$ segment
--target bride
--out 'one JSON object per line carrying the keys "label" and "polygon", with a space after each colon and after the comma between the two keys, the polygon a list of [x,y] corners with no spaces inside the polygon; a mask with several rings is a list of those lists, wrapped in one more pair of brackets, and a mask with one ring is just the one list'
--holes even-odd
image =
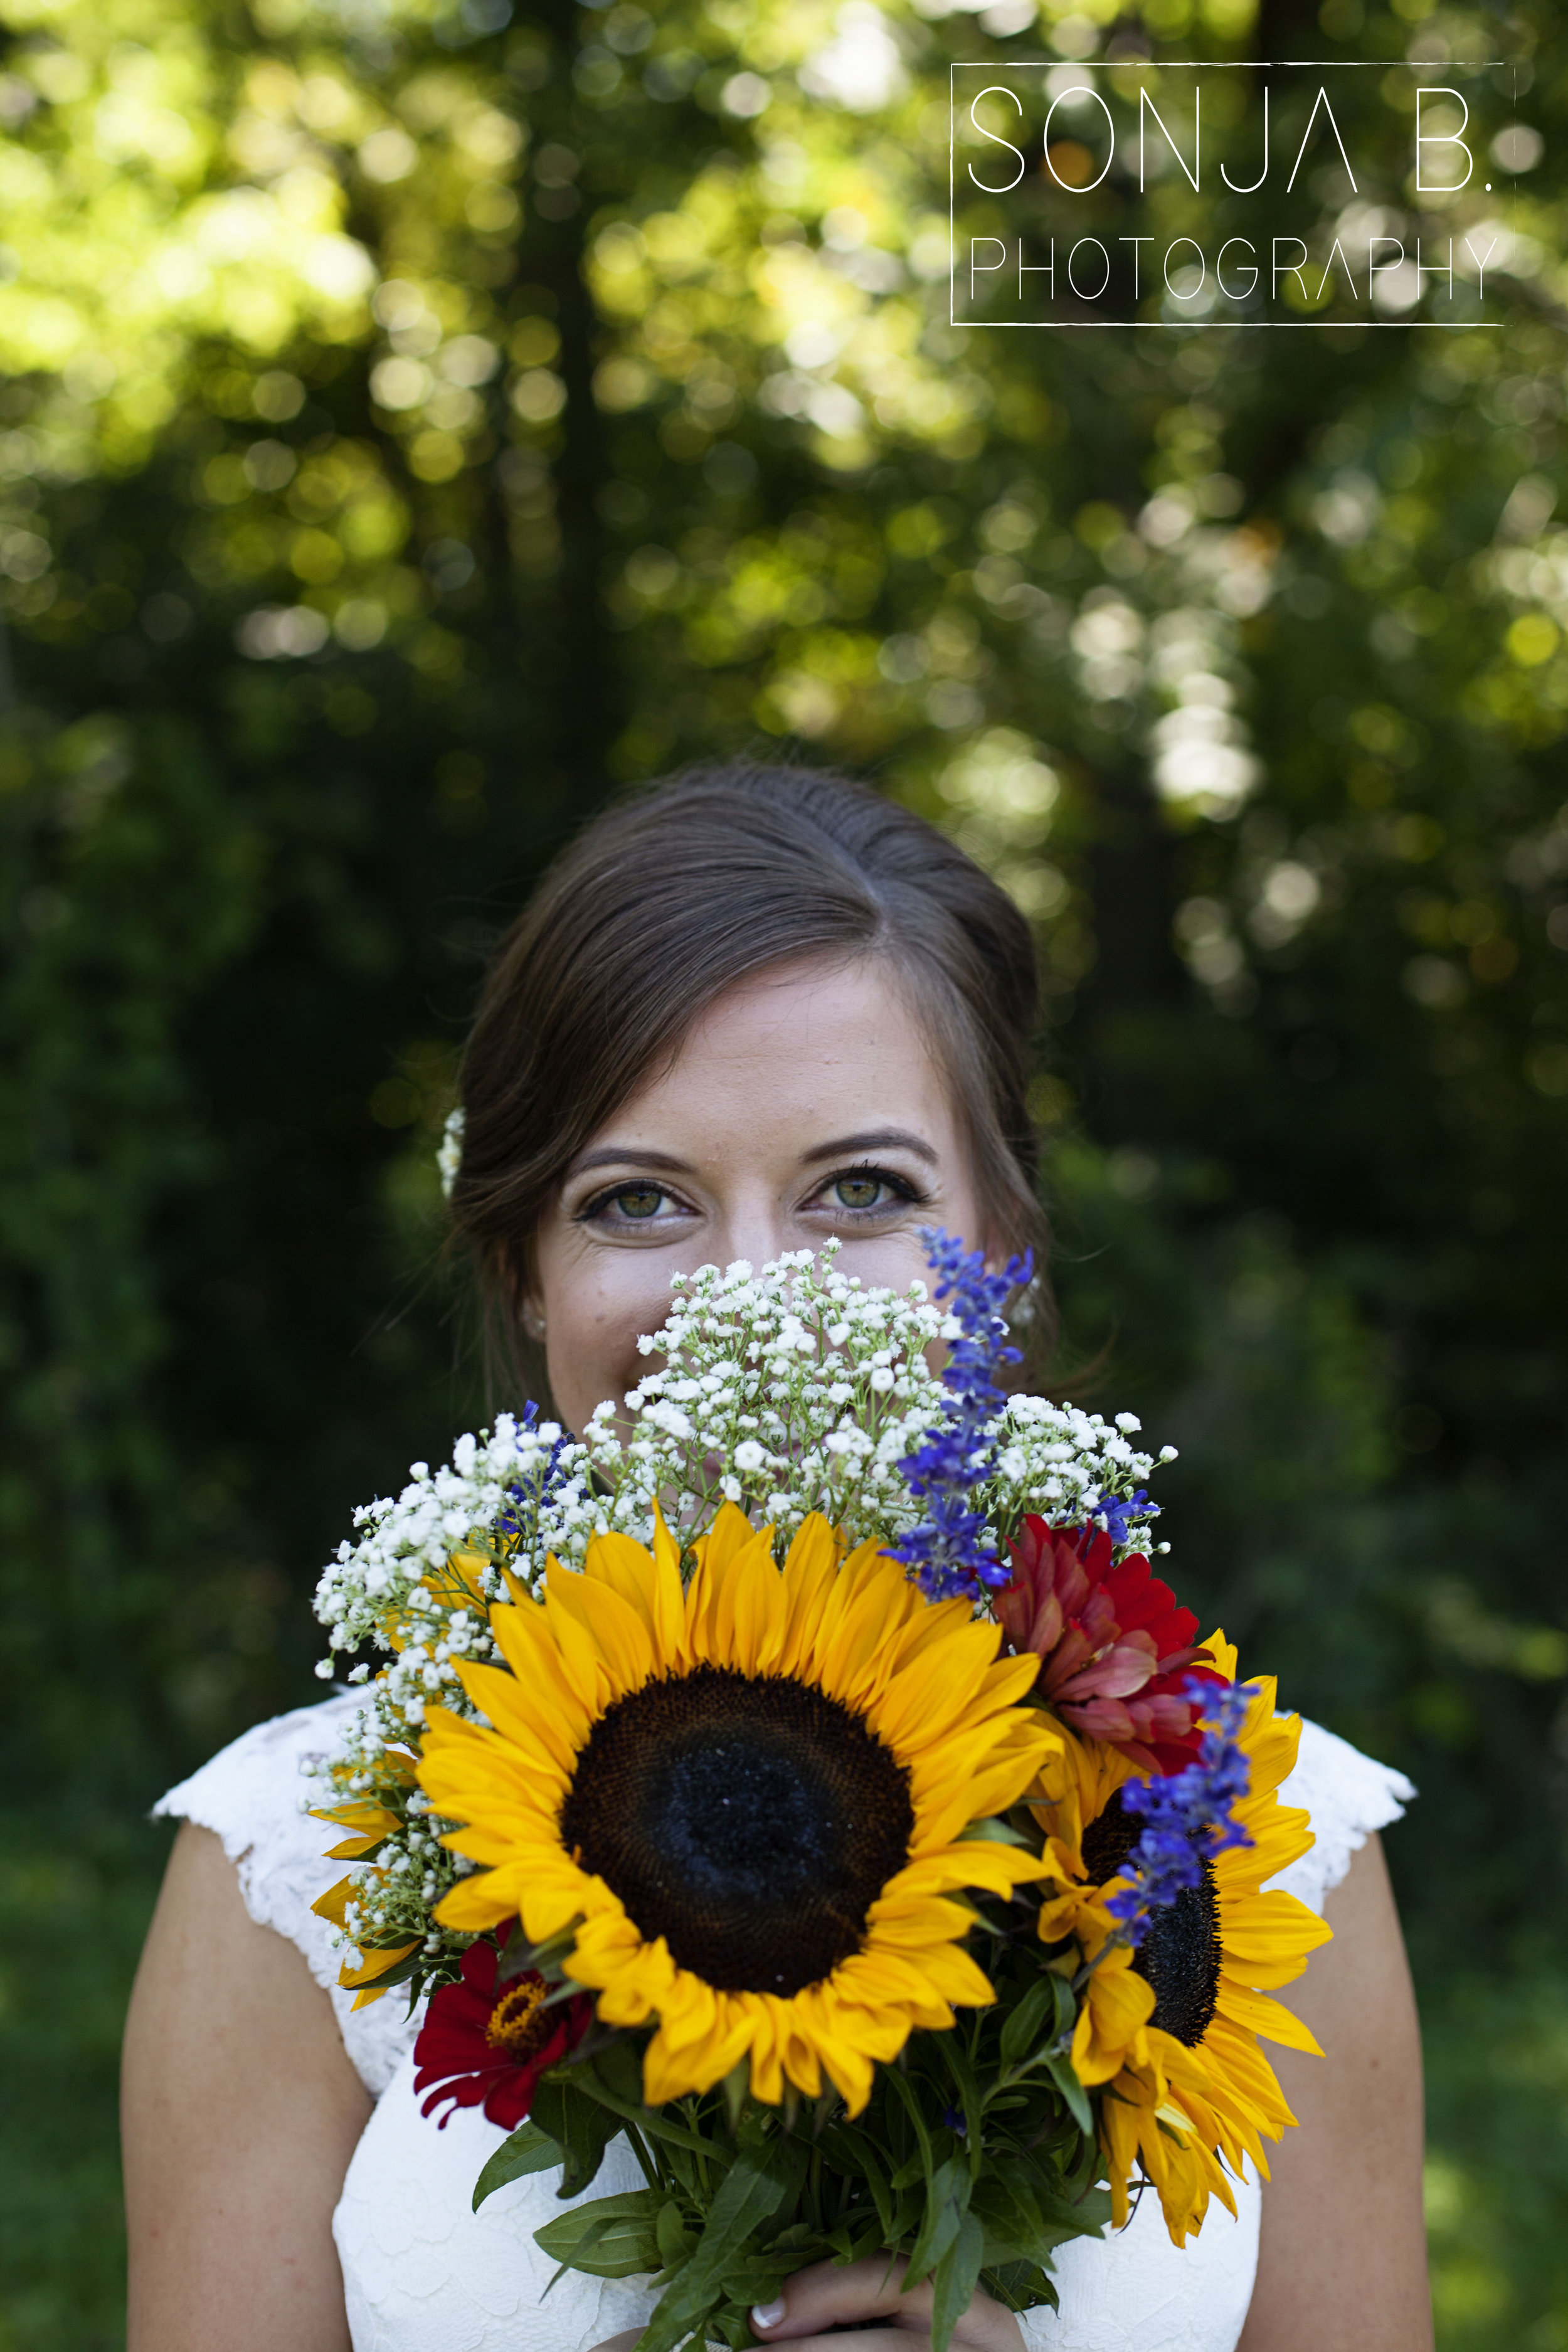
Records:
{"label": "bride", "polygon": [[[1024,1085],[1035,1007],[1031,939],[1011,901],[942,835],[862,788],[790,770],[700,773],[622,804],[590,826],[546,880],[497,958],[463,1066],[466,1130],[451,1202],[521,1378],[543,1381],[568,1426],[635,1383],[637,1336],[663,1321],[671,1272],[840,1240],[847,1269],[900,1288],[924,1271],[921,1226],[982,1238],[994,1260],[1042,1239]],[[467,2108],[442,2133],[420,2116],[412,2084],[413,2021],[395,1994],[355,2011],[312,1904],[336,1875],[300,1774],[358,1704],[346,1693],[257,1728],[161,1801],[180,1828],[132,1999],[123,2067],[132,2352],[576,2352],[632,2346],[651,2302],[636,2283],[551,2276],[531,2232],[555,2210],[550,2175],[521,2179],[472,2214],[470,2187],[500,2128]],[[1015,2316],[978,2295],[954,2343],[1002,2352],[1425,2352],[1430,2342],[1420,2200],[1421,2067],[1412,1990],[1377,1835],[1411,1792],[1399,1777],[1310,1724],[1283,1800],[1310,1807],[1318,1843],[1279,1882],[1326,1914],[1335,1935],[1288,1997],[1328,2053],[1275,2060],[1300,2127],[1286,2134],[1266,2186],[1249,2178],[1180,2252],[1148,2200],[1120,2235],[1074,2242],[1056,2258],[1061,2310]],[[879,2262],[801,2272],[753,2322],[760,2339],[800,2346],[888,2325],[923,2339],[930,2290],[901,2297]],[[594,2195],[621,2188],[613,2148]]]}

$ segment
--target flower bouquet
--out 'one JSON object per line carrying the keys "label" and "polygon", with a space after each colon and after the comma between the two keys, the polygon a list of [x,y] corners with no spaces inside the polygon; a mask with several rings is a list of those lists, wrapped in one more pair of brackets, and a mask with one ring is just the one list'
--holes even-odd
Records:
{"label": "flower bouquet", "polygon": [[[1269,1998],[1329,1932],[1301,1904],[1262,1885],[1311,1843],[1306,1815],[1278,1804],[1300,1727],[1275,1716],[1272,1683],[1243,1686],[1223,1635],[1205,1643],[1151,1565],[1150,1457],[1131,1443],[1139,1426],[1000,1389],[1009,1349],[1002,1307],[1028,1265],[992,1276],[949,1236],[929,1236],[933,1288],[870,1288],[808,1253],[694,1275],[643,1350],[658,1366],[575,1438],[530,1414],[458,1441],[449,1465],[368,1507],[321,1581],[317,1611],[368,1695],[320,1807],[351,1870],[316,1907],[340,1929],[357,2000],[430,1996],[415,2057],[426,2115],[474,2104],[509,2132],[476,2182],[475,2205],[521,2174],[558,2167],[570,2208],[535,2234],[563,2269],[648,2279],[658,2295],[642,2347],[754,2341],[747,2314],[805,2263],[887,2252],[931,2288],[937,2352],[979,2285],[1014,2310],[1054,2302],[1053,2250],[1120,2221],[1146,2183],[1179,2244],[1291,2120],[1258,2037],[1313,2049],[1308,2032]],[[646,2185],[585,2200],[608,2143],[624,2133]]]}

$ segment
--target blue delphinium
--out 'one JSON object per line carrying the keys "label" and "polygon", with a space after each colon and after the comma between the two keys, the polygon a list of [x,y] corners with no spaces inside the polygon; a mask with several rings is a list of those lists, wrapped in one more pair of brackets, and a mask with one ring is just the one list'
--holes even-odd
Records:
{"label": "blue delphinium", "polygon": [[1124,1809],[1145,1816],[1145,1828],[1117,1874],[1131,1883],[1108,1899],[1106,1908],[1121,1921],[1126,1939],[1136,1947],[1148,1930],[1152,1914],[1202,1881],[1202,1864],[1227,1848],[1250,1845],[1253,1839],[1234,1817],[1235,1809],[1249,1793],[1250,1766],[1237,1739],[1255,1693],[1250,1686],[1218,1685],[1194,1675],[1184,1685],[1183,1696],[1203,1710],[1207,1722],[1197,1759],[1177,1773],[1126,1782],[1120,1792]]}
{"label": "blue delphinium", "polygon": [[993,1471],[995,1447],[991,1426],[1006,1400],[995,1376],[1004,1365],[1019,1361],[1019,1351],[1009,1344],[1004,1307],[1011,1294],[1032,1278],[1032,1254],[1015,1258],[997,1275],[987,1273],[983,1251],[966,1252],[962,1238],[928,1228],[921,1235],[934,1276],[934,1298],[947,1304],[962,1328],[942,1377],[953,1401],[948,1419],[899,1465],[912,1494],[926,1506],[926,1517],[889,1551],[905,1564],[929,1599],[978,1598],[983,1588],[1005,1585],[1013,1573],[984,1543],[985,1516],[971,1507],[973,1492]]}
{"label": "blue delphinium", "polygon": [[1160,1507],[1149,1503],[1147,1487],[1139,1487],[1131,1497],[1121,1497],[1109,1491],[1103,1494],[1089,1514],[1089,1521],[1109,1532],[1114,1546],[1120,1550],[1128,1548],[1132,1540],[1130,1521],[1135,1517],[1143,1522],[1160,1515]]}
{"label": "blue delphinium", "polygon": [[[563,1428],[553,1443],[548,1458],[542,1470],[535,1469],[526,1488],[521,1480],[506,1489],[512,1500],[511,1507],[501,1513],[495,1522],[497,1532],[515,1536],[522,1531],[522,1514],[529,1509],[535,1513],[561,1475],[559,1465],[563,1452],[575,1441]],[[529,1401],[524,1407],[521,1421],[524,1429],[531,1432],[537,1423],[539,1409],[536,1402]]]}

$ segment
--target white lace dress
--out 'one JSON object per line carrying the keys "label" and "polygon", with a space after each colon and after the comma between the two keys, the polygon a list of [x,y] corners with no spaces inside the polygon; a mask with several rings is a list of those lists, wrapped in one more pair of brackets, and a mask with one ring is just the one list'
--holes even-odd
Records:
{"label": "white lace dress", "polygon": [[[304,1812],[315,1791],[300,1775],[305,1759],[334,1748],[342,1721],[363,1703],[349,1693],[254,1728],[159,1801],[158,1814],[189,1820],[216,1832],[235,1864],[250,1916],[294,1942],[332,2001],[349,2055],[377,2104],[352,2160],[333,2221],[354,2352],[583,2352],[647,2318],[652,2300],[635,2280],[605,2283],[570,2273],[544,2297],[553,2266],[532,2243],[532,2231],[561,2210],[552,2174],[531,2175],[494,2195],[476,2216],[469,2200],[481,2165],[505,2135],[477,2108],[455,2110],[445,2130],[423,2117],[413,2091],[412,2044],[419,2024],[394,1994],[355,2013],[335,1982],[340,1960],[310,1905],[342,1872],[321,1854],[328,1833]],[[1260,2196],[1250,2178],[1237,2189],[1237,2220],[1212,2203],[1200,2236],[1183,2252],[1170,2245],[1155,2200],[1145,2199],[1122,2233],[1067,2245],[1055,2259],[1061,2309],[1025,2315],[1029,2352],[1233,2352],[1248,2308],[1257,2261]],[[1279,1790],[1282,1801],[1310,1810],[1316,1845],[1275,1881],[1319,1910],[1368,1834],[1397,1818],[1412,1790],[1405,1780],[1313,1724],[1305,1725],[1296,1771]],[[625,2141],[611,2146],[590,2198],[643,2185]]]}

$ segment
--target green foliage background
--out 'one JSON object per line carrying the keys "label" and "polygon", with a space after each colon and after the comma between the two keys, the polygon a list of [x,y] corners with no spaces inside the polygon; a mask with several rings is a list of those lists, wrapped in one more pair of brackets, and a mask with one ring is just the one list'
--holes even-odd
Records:
{"label": "green foliage background", "polygon": [[[1561,529],[1565,65],[1547,0],[1447,8],[1436,0],[1152,0],[943,15],[939,0],[664,0],[657,8],[437,0],[0,0],[0,611],[5,966],[0,990],[5,1826],[0,1841],[0,2347],[96,2352],[120,2334],[112,2071],[121,2010],[164,1844],[142,1816],[159,1789],[252,1719],[312,1696],[308,1589],[351,1509],[481,1410],[460,1307],[444,1273],[432,1156],[480,961],[542,859],[608,791],[697,754],[781,746],[861,769],[952,829],[1037,919],[1048,983],[1037,1108],[1048,1130],[1067,1389],[1133,1407],[1183,1454],[1164,1492],[1184,1584],[1306,1708],[1415,1775],[1424,1798],[1393,1839],[1430,2039],[1434,2276],[1445,2352],[1566,2348],[1563,1511],[1568,1066],[1568,530]],[[1519,177],[1502,330],[966,336],[945,324],[947,59],[1058,55],[1512,58],[1545,152]],[[1365,85],[1384,213],[1416,228],[1398,75]]]}

